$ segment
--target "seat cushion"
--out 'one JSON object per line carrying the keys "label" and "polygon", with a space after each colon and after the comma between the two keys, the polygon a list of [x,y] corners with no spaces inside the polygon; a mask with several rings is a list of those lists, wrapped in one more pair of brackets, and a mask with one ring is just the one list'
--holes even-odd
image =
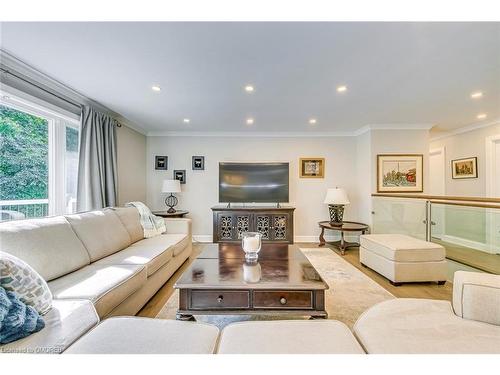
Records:
{"label": "seat cushion", "polygon": [[167,243],[155,239],[161,236],[141,240],[135,243],[123,250],[100,260],[93,264],[120,264],[139,265],[146,266],[148,276],[152,275],[172,258],[174,253],[174,247],[168,245],[168,240]]}
{"label": "seat cushion", "polygon": [[142,286],[146,282],[147,276],[146,268],[143,266],[129,265],[96,265],[87,266],[75,272],[57,279],[49,282],[49,286],[53,294],[54,298],[63,299],[90,299],[94,304],[99,316],[104,316]]}
{"label": "seat cushion", "polygon": [[233,323],[225,327],[222,332],[217,352],[221,354],[364,354],[363,350],[347,326],[339,321],[329,320],[295,320],[291,321],[257,321]]}
{"label": "seat cushion", "polygon": [[53,307],[43,318],[46,326],[40,331],[25,338],[0,347],[0,352],[7,353],[38,353],[43,354],[60,353],[66,349],[74,342],[93,327],[98,324],[99,318],[93,305],[89,300],[71,300],[53,300]]}
{"label": "seat cushion", "polygon": [[15,221],[0,223],[0,242],[2,251],[11,254],[27,263],[34,269],[47,281],[57,278],[90,264],[88,252],[64,216],[46,218]]}
{"label": "seat cushion", "polygon": [[391,354],[450,354],[473,353],[500,353],[500,326],[463,319],[455,315],[452,310],[451,304],[447,301],[420,299],[395,299],[380,303],[363,313],[354,326],[355,335],[368,353]]}
{"label": "seat cushion", "polygon": [[389,260],[405,262],[434,261],[440,261],[445,259],[445,249],[441,245],[425,241],[408,236],[399,234],[373,234],[369,235],[364,235],[360,236],[360,245],[366,249],[371,251]]}
{"label": "seat cushion", "polygon": [[117,208],[112,208],[126,229],[130,236],[132,243],[134,243],[143,239],[144,239],[144,230],[140,222],[140,218],[139,211],[134,207],[115,207]]}
{"label": "seat cushion", "polygon": [[87,212],[65,216],[73,229],[84,245],[88,252],[90,257],[90,261],[94,262],[106,256],[110,255],[127,247],[131,244],[130,236],[121,221],[113,210],[109,210]]}
{"label": "seat cushion", "polygon": [[219,331],[217,327],[211,325],[193,322],[184,322],[173,320],[156,319],[132,317],[119,317],[107,319],[86,335],[79,340],[68,349],[64,354],[212,354],[215,348]]}

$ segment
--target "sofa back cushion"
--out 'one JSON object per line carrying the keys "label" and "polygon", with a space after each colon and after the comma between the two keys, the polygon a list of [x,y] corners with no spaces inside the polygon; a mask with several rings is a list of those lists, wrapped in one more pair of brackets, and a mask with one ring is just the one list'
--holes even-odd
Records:
{"label": "sofa back cushion", "polygon": [[144,230],[140,222],[140,218],[139,211],[134,207],[117,207],[113,209],[126,229],[130,236],[132,243],[134,243],[143,239],[144,239]]}
{"label": "sofa back cushion", "polygon": [[118,217],[113,210],[106,209],[106,210],[86,212],[65,216],[78,237],[82,242],[87,250],[90,257],[90,261],[93,262],[119,251],[130,245],[131,241],[129,234]]}
{"label": "sofa back cushion", "polygon": [[90,261],[88,253],[64,216],[5,222],[0,224],[0,249],[5,252],[23,260],[35,270],[47,281],[51,280],[69,273],[88,265]]}
{"label": "sofa back cushion", "polygon": [[483,273],[460,271],[456,271],[454,275],[453,290],[453,308],[456,315],[465,319],[479,321],[500,326],[500,275],[496,275]]}

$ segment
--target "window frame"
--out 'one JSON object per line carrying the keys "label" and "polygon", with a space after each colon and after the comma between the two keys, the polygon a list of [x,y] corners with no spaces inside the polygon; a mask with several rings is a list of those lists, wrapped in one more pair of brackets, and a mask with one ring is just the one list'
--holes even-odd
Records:
{"label": "window frame", "polygon": [[50,105],[45,106],[31,100],[17,96],[4,90],[0,90],[0,104],[7,107],[30,114],[31,115],[46,119],[48,128],[48,215],[50,216],[67,214],[65,205],[66,185],[66,172],[65,168],[66,154],[66,127],[70,127],[78,130],[78,154],[80,151],[80,121],[59,111],[52,109]]}

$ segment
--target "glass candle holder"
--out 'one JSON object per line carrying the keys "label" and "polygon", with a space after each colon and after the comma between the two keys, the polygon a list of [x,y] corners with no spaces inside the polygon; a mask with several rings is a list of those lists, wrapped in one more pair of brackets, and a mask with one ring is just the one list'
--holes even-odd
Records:
{"label": "glass candle holder", "polygon": [[258,254],[261,248],[261,242],[262,234],[255,232],[247,232],[242,234],[242,247],[245,253],[245,259],[250,262],[254,261],[255,262],[258,258]]}

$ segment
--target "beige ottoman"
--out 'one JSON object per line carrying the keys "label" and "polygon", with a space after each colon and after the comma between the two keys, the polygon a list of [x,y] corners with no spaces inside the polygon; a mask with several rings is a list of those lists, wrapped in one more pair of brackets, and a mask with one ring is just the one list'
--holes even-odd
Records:
{"label": "beige ottoman", "polygon": [[346,325],[338,321],[330,320],[289,320],[287,321],[254,321],[233,323],[225,327],[222,332],[217,353],[222,354],[366,354]]}
{"label": "beige ottoman", "polygon": [[399,285],[405,282],[438,282],[440,285],[445,283],[447,276],[447,264],[445,258],[445,250],[441,245],[417,239],[406,235],[396,234],[371,234],[360,236],[360,260],[361,264],[374,270],[388,279],[395,285]]}

